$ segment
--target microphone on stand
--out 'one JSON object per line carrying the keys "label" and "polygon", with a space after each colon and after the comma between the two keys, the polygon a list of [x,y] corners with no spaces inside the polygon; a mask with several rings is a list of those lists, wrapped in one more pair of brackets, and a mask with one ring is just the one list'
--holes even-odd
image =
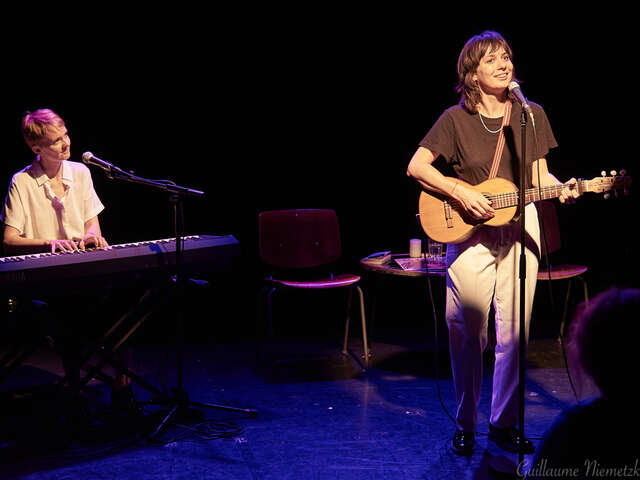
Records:
{"label": "microphone on stand", "polygon": [[85,164],[91,164],[99,167],[106,171],[108,178],[115,178],[123,180],[135,181],[137,183],[142,183],[153,186],[162,188],[164,190],[174,194],[179,194],[195,196],[200,196],[205,194],[205,192],[180,186],[166,180],[151,180],[138,177],[131,172],[129,174],[111,163],[94,156],[91,152],[88,151],[83,153],[82,160]]}
{"label": "microphone on stand", "polygon": [[90,164],[95,165],[103,169],[108,172],[114,171],[119,172],[123,171],[118,167],[93,155],[91,152],[88,151],[83,153],[82,157],[82,161],[86,164]]}
{"label": "microphone on stand", "polygon": [[514,81],[509,84],[508,89],[511,94],[514,95],[517,100],[521,105],[524,110],[528,113],[532,121],[533,126],[535,127],[535,119],[531,108],[526,98],[523,94],[518,83]]}

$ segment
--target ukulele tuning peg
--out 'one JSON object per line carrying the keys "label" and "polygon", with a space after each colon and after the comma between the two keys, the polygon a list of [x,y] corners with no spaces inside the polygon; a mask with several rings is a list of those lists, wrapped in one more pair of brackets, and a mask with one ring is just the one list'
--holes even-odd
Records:
{"label": "ukulele tuning peg", "polygon": [[621,169],[620,171],[620,175],[624,176],[626,175],[626,171],[625,169]]}
{"label": "ukulele tuning peg", "polygon": [[610,198],[611,197],[610,193],[606,192],[608,193],[604,193],[603,197],[605,200]]}
{"label": "ukulele tuning peg", "polygon": [[610,175],[614,177],[618,174],[617,173],[615,170],[611,170]]}
{"label": "ukulele tuning peg", "polygon": [[601,171],[601,176],[604,177],[606,176],[606,171],[602,170],[604,171]]}

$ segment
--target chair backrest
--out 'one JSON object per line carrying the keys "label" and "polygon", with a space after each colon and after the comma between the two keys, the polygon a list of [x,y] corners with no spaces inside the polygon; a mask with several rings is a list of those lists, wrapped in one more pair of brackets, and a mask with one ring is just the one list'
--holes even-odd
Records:
{"label": "chair backrest", "polygon": [[[541,246],[544,255],[545,243],[549,254],[561,249],[561,238],[558,217],[556,208],[553,202],[549,200],[536,202],[536,206],[538,213],[538,217],[541,228],[540,230],[541,238]],[[541,236],[544,235],[544,240]]]}
{"label": "chair backrest", "polygon": [[259,254],[262,261],[270,265],[283,269],[290,269],[311,268],[326,265],[339,259],[341,255],[341,240],[337,216],[334,210],[328,209],[296,209],[294,210],[276,210],[261,212],[259,216]]}

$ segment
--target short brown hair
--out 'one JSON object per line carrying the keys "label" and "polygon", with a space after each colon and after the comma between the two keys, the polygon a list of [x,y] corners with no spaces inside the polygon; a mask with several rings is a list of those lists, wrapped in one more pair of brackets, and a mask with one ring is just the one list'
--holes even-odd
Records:
{"label": "short brown hair", "polygon": [[34,112],[26,112],[22,119],[21,127],[22,133],[26,143],[30,146],[37,144],[42,138],[46,137],[49,126],[65,127],[65,124],[61,117],[53,111],[49,109],[39,109]]}
{"label": "short brown hair", "polygon": [[477,84],[473,81],[473,77],[482,58],[486,53],[494,51],[502,47],[509,56],[512,57],[512,50],[508,43],[498,32],[487,30],[480,34],[471,37],[466,43],[460,53],[457,65],[458,79],[458,83],[456,87],[456,91],[461,94],[460,103],[466,107],[470,112],[477,112],[477,106],[480,102],[481,96],[480,90]]}

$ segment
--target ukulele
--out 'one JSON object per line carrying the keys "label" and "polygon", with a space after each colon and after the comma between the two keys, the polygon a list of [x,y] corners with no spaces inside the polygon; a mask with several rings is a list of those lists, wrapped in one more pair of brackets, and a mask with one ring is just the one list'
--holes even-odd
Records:
{"label": "ukulele", "polygon": [[[515,184],[503,178],[495,177],[473,186],[459,179],[452,179],[457,183],[480,192],[490,201],[496,215],[489,219],[478,219],[469,214],[459,202],[441,193],[423,190],[420,195],[419,202],[419,211],[421,225],[428,237],[435,241],[442,243],[459,243],[467,239],[478,229],[483,226],[499,226],[507,224],[518,216],[519,192]],[[580,195],[587,192],[602,193],[623,188],[626,194],[631,183],[631,177],[625,176],[624,170],[619,177],[614,170],[609,177],[603,171],[601,177],[596,177],[590,180],[579,179],[575,184],[569,185],[571,189],[576,189]],[[559,197],[562,191],[568,185],[554,185],[540,188],[535,187],[525,190],[525,204]]]}

